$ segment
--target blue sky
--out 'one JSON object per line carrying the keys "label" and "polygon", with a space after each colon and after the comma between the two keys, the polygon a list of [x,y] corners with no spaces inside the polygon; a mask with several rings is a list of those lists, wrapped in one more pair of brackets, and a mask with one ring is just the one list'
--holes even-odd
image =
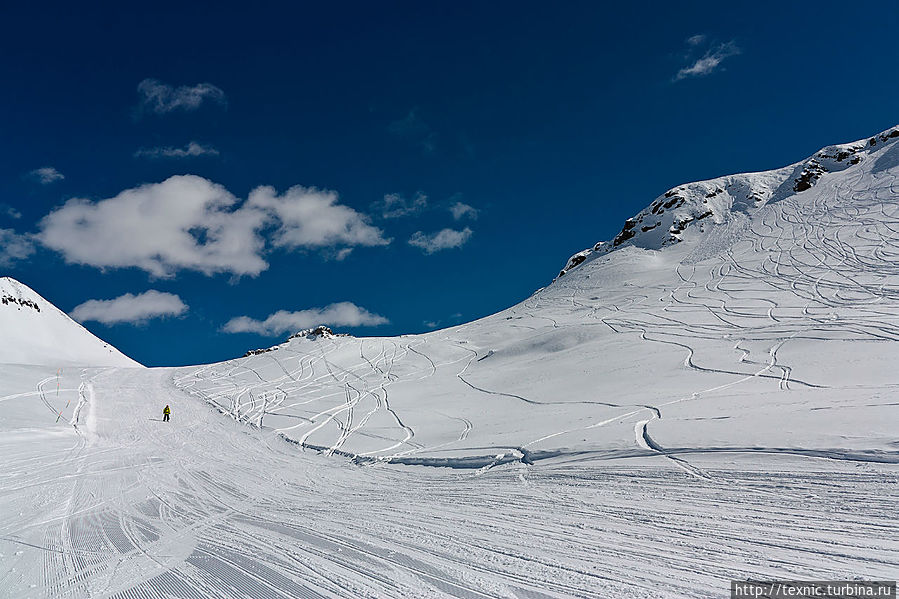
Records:
{"label": "blue sky", "polygon": [[325,8],[318,3],[141,7],[3,6],[0,13],[0,273],[17,278],[84,322],[88,328],[146,365],[177,365],[223,360],[276,342],[306,323],[330,322],[339,330],[361,335],[411,334],[475,319],[516,303],[550,281],[572,253],[615,235],[623,221],[673,185],[729,173],[774,168],[799,160],[825,145],[862,138],[896,124],[899,14],[893,2],[868,3],[862,11],[844,3],[617,3],[343,2]]}

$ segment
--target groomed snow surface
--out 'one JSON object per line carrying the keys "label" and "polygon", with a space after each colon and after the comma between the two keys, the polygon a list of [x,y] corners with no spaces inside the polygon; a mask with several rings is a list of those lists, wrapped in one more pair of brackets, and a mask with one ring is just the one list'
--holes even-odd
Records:
{"label": "groomed snow surface", "polygon": [[[658,225],[677,229],[668,237],[624,240],[614,251],[587,251],[562,277],[521,304],[476,322],[424,335],[380,339],[304,335],[266,352],[218,364],[177,369],[79,367],[48,354],[38,364],[0,366],[0,597],[469,597],[721,597],[729,594],[729,579],[895,579],[899,558],[895,510],[899,497],[899,350],[899,138],[888,133],[847,146],[855,163],[820,169],[807,189],[785,192],[804,171],[793,167],[730,180],[746,187],[713,201],[713,218],[697,219],[704,195],[729,184],[725,179],[678,188],[686,211]],[[165,403],[173,407],[172,423],[160,421]]]}

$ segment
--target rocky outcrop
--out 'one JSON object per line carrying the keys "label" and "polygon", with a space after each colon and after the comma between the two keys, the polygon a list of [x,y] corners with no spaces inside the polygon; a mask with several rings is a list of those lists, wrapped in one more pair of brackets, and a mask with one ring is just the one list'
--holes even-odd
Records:
{"label": "rocky outcrop", "polygon": [[706,181],[690,183],[670,189],[656,199],[644,210],[625,221],[619,233],[609,242],[600,242],[593,247],[574,254],[560,272],[559,277],[597,256],[627,246],[656,250],[681,242],[691,226],[703,221],[719,224],[726,222],[737,212],[750,214],[767,204],[812,188],[828,173],[837,172],[861,163],[884,146],[899,138],[899,127],[893,127],[873,137],[851,143],[825,147],[804,161],[775,170],[726,176]]}
{"label": "rocky outcrop", "polygon": [[245,353],[243,357],[247,357],[256,355],[260,355],[266,353],[274,351],[280,348],[280,346],[271,346],[273,347],[257,349],[250,350]]}
{"label": "rocky outcrop", "polygon": [[336,334],[328,327],[324,325],[318,325],[320,326],[300,331],[290,336],[287,340],[304,337],[311,340],[318,338],[326,338],[324,339],[346,336],[348,334]]}
{"label": "rocky outcrop", "polygon": [[319,326],[299,331],[289,336],[285,343],[267,348],[254,349],[246,352],[243,357],[259,355],[278,350],[294,339],[304,338],[309,340],[322,339],[328,339],[348,336],[348,334],[339,333],[335,333],[328,327],[324,325]]}
{"label": "rocky outcrop", "polygon": [[30,308],[39,312],[41,311],[39,305],[33,301],[25,298],[17,297],[4,293],[0,298],[0,302],[3,305],[13,305]]}

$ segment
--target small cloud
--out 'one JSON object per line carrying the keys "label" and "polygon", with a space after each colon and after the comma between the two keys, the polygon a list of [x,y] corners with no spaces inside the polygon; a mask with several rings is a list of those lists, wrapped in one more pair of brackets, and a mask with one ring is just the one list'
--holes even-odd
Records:
{"label": "small cloud", "polygon": [[423,321],[424,326],[428,328],[435,329],[445,325],[450,326],[454,323],[458,323],[462,318],[462,313],[454,313],[449,317],[445,320],[441,319],[433,320],[427,320]]}
{"label": "small cloud", "polygon": [[49,166],[38,168],[29,172],[27,176],[43,185],[47,185],[65,179],[63,174],[53,167]]}
{"label": "small cloud", "polygon": [[191,141],[187,145],[182,148],[176,147],[167,147],[141,148],[134,153],[134,157],[139,158],[187,158],[205,156],[218,156],[219,152],[216,148]]}
{"label": "small cloud", "polygon": [[689,37],[684,41],[690,46],[697,46],[703,43],[708,37],[704,34],[696,34]]}
{"label": "small cloud", "polygon": [[127,293],[112,300],[103,300],[91,299],[75,307],[70,314],[72,318],[80,322],[94,321],[107,325],[124,323],[141,324],[151,319],[183,315],[189,308],[178,295],[154,290],[149,290],[138,295]]}
{"label": "small cloud", "polygon": [[310,328],[323,324],[333,327],[340,326],[377,326],[389,323],[387,318],[369,311],[350,302],[337,302],[322,308],[314,308],[293,312],[282,310],[275,312],[263,320],[254,319],[248,316],[241,316],[233,318],[227,322],[221,330],[230,333],[254,333],[266,336],[275,336]]}
{"label": "small cloud", "polygon": [[408,241],[410,245],[422,249],[425,253],[429,255],[442,250],[461,247],[471,238],[473,231],[467,227],[462,230],[455,230],[447,228],[435,233],[426,234],[421,231],[415,232]]}
{"label": "small cloud", "polygon": [[381,201],[372,203],[372,208],[380,213],[382,218],[387,219],[399,218],[416,214],[421,212],[427,208],[428,204],[428,197],[419,191],[412,199],[408,199],[396,193],[386,194]]}
{"label": "small cloud", "polygon": [[0,203],[0,213],[12,219],[18,220],[22,217],[22,213],[18,210],[12,206],[5,204]]}
{"label": "small cloud", "polygon": [[733,40],[726,43],[716,45],[712,48],[708,49],[702,57],[696,60],[690,65],[679,70],[673,81],[679,81],[689,77],[697,77],[706,76],[714,72],[726,58],[742,53],[740,49]]}
{"label": "small cloud", "polygon": [[459,201],[458,201],[451,205],[449,209],[453,216],[453,219],[457,221],[465,217],[476,220],[479,214],[479,210],[469,205]]}
{"label": "small cloud", "polygon": [[209,83],[201,83],[191,86],[183,86],[175,87],[155,79],[148,78],[140,82],[137,89],[140,97],[138,108],[138,115],[146,111],[161,115],[179,110],[186,111],[193,111],[199,108],[204,102],[212,102],[224,106],[228,103],[224,91],[216,86]]}
{"label": "small cloud", "polygon": [[395,136],[406,140],[413,144],[418,146],[426,153],[431,153],[436,149],[435,134],[430,127],[418,114],[417,107],[412,109],[405,117],[392,122],[388,126],[388,131]]}
{"label": "small cloud", "polygon": [[34,244],[30,236],[19,234],[11,229],[0,229],[0,266],[5,267],[11,266],[14,262],[26,259],[34,253]]}

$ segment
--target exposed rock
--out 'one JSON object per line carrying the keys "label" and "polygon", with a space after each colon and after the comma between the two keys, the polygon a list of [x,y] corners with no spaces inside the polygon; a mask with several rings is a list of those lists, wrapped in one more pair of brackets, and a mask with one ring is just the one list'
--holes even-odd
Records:
{"label": "exposed rock", "polygon": [[613,241],[613,245],[617,246],[631,238],[636,234],[634,230],[637,222],[632,218],[626,220],[621,232],[617,235]]}
{"label": "exposed rock", "polygon": [[729,222],[740,214],[749,216],[769,203],[779,201],[797,192],[808,190],[827,174],[841,171],[863,162],[899,137],[899,127],[893,127],[873,137],[850,143],[827,146],[801,162],[768,171],[723,176],[713,179],[680,185],[666,191],[640,212],[626,221],[618,234],[608,243],[599,243],[572,256],[558,275],[563,275],[600,254],[616,251],[623,246],[632,246],[649,250],[660,250],[669,245],[680,243],[687,237],[682,235],[692,224],[702,222],[697,228],[698,232],[704,232],[715,226]]}
{"label": "exposed rock", "polygon": [[673,207],[678,207],[684,204],[685,198],[677,196],[673,196],[669,201],[664,204],[664,209],[669,209]]}
{"label": "exposed rock", "polygon": [[793,191],[800,192],[810,189],[827,170],[817,160],[811,159],[806,167],[800,174],[798,178],[794,180]]}
{"label": "exposed rock", "polygon": [[243,357],[247,357],[255,355],[259,355],[279,349],[279,346],[274,346],[269,348],[259,349],[250,350],[245,353]]}
{"label": "exposed rock", "polygon": [[287,340],[303,337],[311,340],[318,338],[333,338],[337,337],[348,336],[347,334],[336,334],[328,327],[324,325],[318,325],[320,326],[300,331],[290,336]]}
{"label": "exposed rock", "polygon": [[4,305],[16,305],[33,309],[40,313],[40,308],[36,302],[23,298],[19,298],[9,295],[4,294],[0,299],[0,303]]}

